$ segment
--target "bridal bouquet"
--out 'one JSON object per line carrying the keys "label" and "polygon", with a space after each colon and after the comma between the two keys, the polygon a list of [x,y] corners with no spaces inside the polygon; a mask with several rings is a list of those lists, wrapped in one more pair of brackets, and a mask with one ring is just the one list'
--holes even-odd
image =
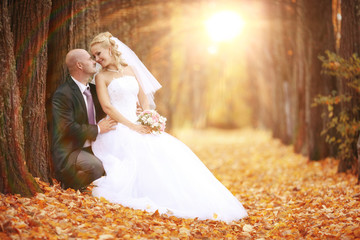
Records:
{"label": "bridal bouquet", "polygon": [[150,127],[152,131],[152,133],[160,133],[164,131],[165,130],[166,122],[167,119],[154,110],[145,110],[138,115],[138,119],[137,122]]}

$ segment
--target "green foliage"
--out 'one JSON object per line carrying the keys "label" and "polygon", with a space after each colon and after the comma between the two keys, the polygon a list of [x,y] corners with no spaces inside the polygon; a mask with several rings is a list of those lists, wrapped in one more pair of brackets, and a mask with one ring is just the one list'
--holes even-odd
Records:
{"label": "green foliage", "polygon": [[[360,127],[360,123],[357,118],[360,112],[360,108],[354,102],[360,91],[360,58],[355,54],[348,59],[344,59],[332,52],[326,51],[326,56],[318,57],[322,62],[323,73],[328,75],[337,77],[341,82],[344,81],[346,83],[347,89],[341,93],[334,91],[329,96],[320,95],[315,98],[313,106],[323,105],[328,107],[321,117],[328,119],[326,126],[322,132],[323,135],[326,135],[326,142],[338,148],[337,155],[338,159],[353,159],[354,157],[353,147],[356,143]],[[350,92],[355,92],[357,96],[355,96]],[[352,89],[356,91],[351,91]]]}

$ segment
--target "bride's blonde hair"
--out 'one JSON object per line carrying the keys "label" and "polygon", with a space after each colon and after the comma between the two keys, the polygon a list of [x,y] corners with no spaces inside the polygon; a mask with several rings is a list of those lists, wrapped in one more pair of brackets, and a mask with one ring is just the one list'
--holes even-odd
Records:
{"label": "bride's blonde hair", "polygon": [[100,44],[105,48],[106,48],[110,47],[111,51],[111,53],[115,58],[117,67],[120,67],[120,65],[124,66],[128,66],[128,65],[125,60],[121,57],[122,53],[121,52],[117,50],[117,47],[114,40],[110,38],[114,36],[109,32],[102,32],[93,38],[93,39],[90,43],[90,48],[94,45],[99,43]]}

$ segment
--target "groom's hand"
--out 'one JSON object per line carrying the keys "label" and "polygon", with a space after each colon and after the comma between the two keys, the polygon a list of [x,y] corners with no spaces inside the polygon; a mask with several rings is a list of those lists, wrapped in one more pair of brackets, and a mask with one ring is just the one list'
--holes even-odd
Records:
{"label": "groom's hand", "polygon": [[107,118],[105,118],[101,120],[98,124],[98,125],[100,129],[100,133],[104,133],[108,132],[112,130],[115,130],[115,126],[117,123],[117,122],[109,117]]}

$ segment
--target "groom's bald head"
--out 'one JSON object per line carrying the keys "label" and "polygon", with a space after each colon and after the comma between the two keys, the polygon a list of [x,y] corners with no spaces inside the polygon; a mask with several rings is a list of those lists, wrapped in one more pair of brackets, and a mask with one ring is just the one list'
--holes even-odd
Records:
{"label": "groom's bald head", "polygon": [[86,50],[82,49],[74,49],[69,51],[67,55],[66,54],[65,62],[69,71],[70,75],[77,80],[85,84],[86,85],[88,81],[92,79],[94,74],[96,73],[96,62],[92,59],[90,55]]}
{"label": "groom's bald head", "polygon": [[80,62],[83,62],[89,55],[87,51],[83,49],[75,49],[71,50],[67,53],[65,61],[66,65],[69,70],[70,73],[75,72],[73,71],[77,68],[77,64]]}

